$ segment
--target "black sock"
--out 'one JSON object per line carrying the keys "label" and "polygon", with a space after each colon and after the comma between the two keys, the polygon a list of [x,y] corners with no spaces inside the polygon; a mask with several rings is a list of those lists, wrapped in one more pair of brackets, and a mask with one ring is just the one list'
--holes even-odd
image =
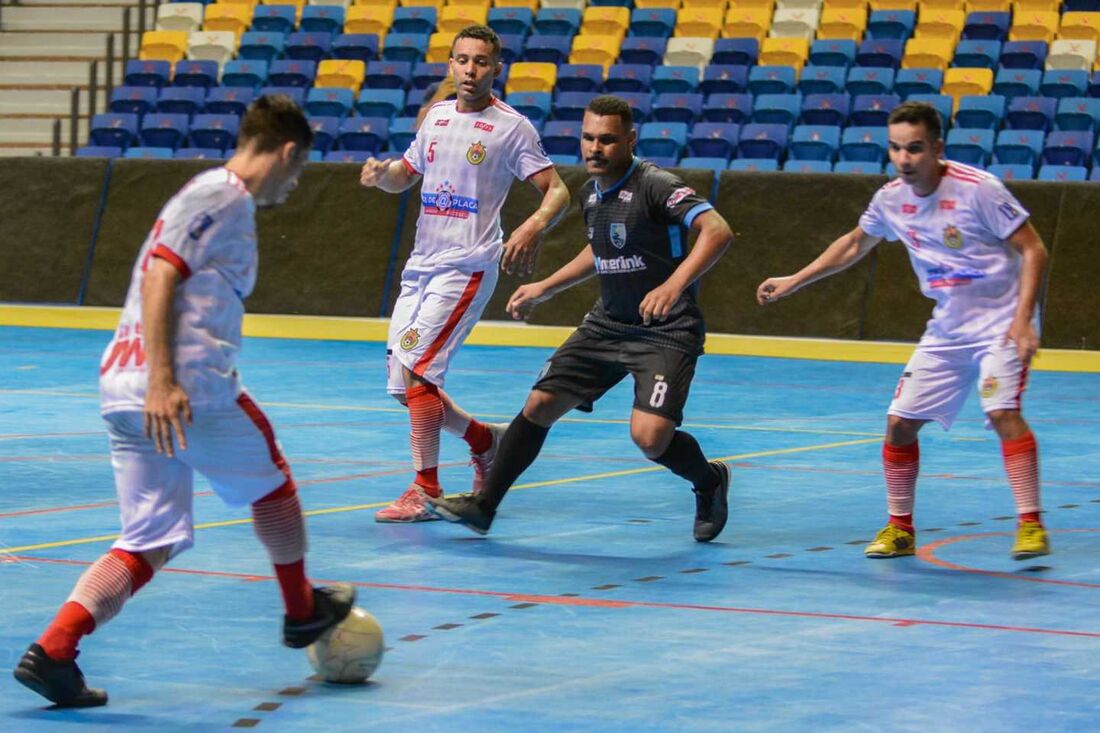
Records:
{"label": "black sock", "polygon": [[717,486],[719,475],[715,468],[709,463],[696,440],[689,433],[677,430],[665,452],[660,456],[651,460],[667,468],[677,475],[689,481],[697,491],[710,492]]}
{"label": "black sock", "polygon": [[478,496],[478,504],[486,509],[495,511],[509,489],[523,472],[533,463],[541,448],[550,429],[530,422],[521,412],[510,424],[497,449],[484,489]]}

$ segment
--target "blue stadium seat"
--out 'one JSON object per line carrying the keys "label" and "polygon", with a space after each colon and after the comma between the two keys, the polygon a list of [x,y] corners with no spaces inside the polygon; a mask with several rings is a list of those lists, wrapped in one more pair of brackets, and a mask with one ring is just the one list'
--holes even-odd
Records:
{"label": "blue stadium seat", "polygon": [[296,28],[296,9],[294,5],[268,4],[256,5],[254,10],[250,30],[254,32],[267,33],[290,33]]}
{"label": "blue stadium seat", "polygon": [[863,161],[881,164],[885,158],[888,144],[886,127],[864,127],[852,126],[844,129],[841,137],[840,154],[842,160],[851,161]]}
{"label": "blue stadium seat", "polygon": [[1039,170],[1035,180],[1046,181],[1077,182],[1085,182],[1088,178],[1088,170],[1082,166],[1050,165],[1042,165]]}
{"label": "blue stadium seat", "polygon": [[338,137],[339,147],[346,150],[361,150],[373,152],[379,152],[384,148],[388,137],[389,120],[385,118],[351,117],[344,120],[341,125]]}
{"label": "blue stadium seat", "polygon": [[1032,180],[1034,177],[1034,171],[1033,166],[1025,164],[1005,164],[995,163],[987,167],[987,171],[992,174],[996,175],[1003,180]]}
{"label": "blue stadium seat", "polygon": [[944,155],[947,159],[984,168],[989,163],[992,153],[995,136],[994,130],[988,129],[972,129],[954,128],[947,133]]}
{"label": "blue stadium seat", "polygon": [[158,96],[158,88],[151,86],[121,86],[113,89],[109,100],[109,111],[116,113],[129,113],[141,115],[153,110]]}
{"label": "blue stadium seat", "polygon": [[706,158],[718,158],[727,160],[735,154],[740,135],[740,127],[734,123],[711,122],[699,122],[692,127],[686,142],[687,149],[691,156]]}
{"label": "blue stadium seat", "polygon": [[835,159],[840,143],[841,130],[836,126],[813,125],[799,125],[794,128],[791,139],[789,149],[791,159],[803,161],[821,161],[830,163]]}
{"label": "blue stadium seat", "polygon": [[326,153],[331,149],[340,132],[342,118],[330,116],[310,116],[308,120],[310,127],[313,131],[314,135],[313,149]]}
{"label": "blue stadium seat", "polygon": [[787,160],[782,166],[781,170],[785,172],[808,173],[832,173],[832,163],[826,160],[792,159]]}
{"label": "blue stadium seat", "polygon": [[240,116],[244,114],[248,106],[256,96],[255,88],[246,87],[218,86],[210,89],[207,96],[204,112],[212,114],[233,114]]}
{"label": "blue stadium seat", "polygon": [[92,157],[113,158],[120,157],[124,151],[121,147],[96,145],[89,145],[78,148],[75,154],[78,157]]}
{"label": "blue stadium seat", "polygon": [[907,40],[912,36],[916,21],[916,13],[911,10],[875,10],[870,13],[867,24],[865,38],[874,40],[891,39]]}
{"label": "blue stadium seat", "polygon": [[760,65],[750,68],[747,86],[749,91],[754,95],[765,94],[776,94],[794,92],[797,82],[797,70],[789,66]]}
{"label": "blue stadium seat", "polygon": [[283,59],[271,62],[268,72],[267,84],[274,86],[300,87],[307,88],[312,87],[316,77],[317,63],[313,61],[294,59]]}
{"label": "blue stadium seat", "polygon": [[420,6],[401,6],[394,9],[391,25],[389,29],[390,33],[406,34],[429,35],[436,31],[438,11],[435,7],[427,5]]}
{"label": "blue stadium seat", "polygon": [[381,89],[402,89],[406,87],[406,82],[412,75],[413,62],[405,61],[395,61],[383,60],[368,63],[366,68],[364,86],[368,88]]}
{"label": "blue stadium seat", "polygon": [[756,65],[759,52],[759,42],[754,38],[720,38],[715,41],[713,53],[710,60],[710,64],[717,65],[750,66]]}
{"label": "blue stadium seat", "polygon": [[1100,165],[1097,165],[1094,163],[1089,179],[1090,182],[1100,182]]}
{"label": "blue stadium seat", "polygon": [[579,122],[564,120],[554,120],[546,123],[542,132],[542,142],[547,153],[564,155],[579,156],[580,152],[580,136],[581,128]]}
{"label": "blue stadium seat", "polygon": [[324,154],[317,150],[311,149],[309,153],[307,161],[312,163],[313,162],[322,162],[324,158]]}
{"label": "blue stadium seat", "polygon": [[166,87],[160,90],[156,105],[156,112],[175,114],[183,114],[189,117],[199,112],[203,107],[206,101],[207,91],[205,87]]}
{"label": "blue stadium seat", "polygon": [[678,167],[683,168],[707,170],[718,172],[726,169],[729,161],[725,158],[699,157],[689,156],[679,159]]}
{"label": "blue stadium seat", "polygon": [[1040,157],[1045,136],[1044,131],[1027,129],[1019,130],[1006,129],[997,134],[994,149],[994,163],[1011,163],[1035,165]]}
{"label": "blue stadium seat", "polygon": [[[342,5],[324,4],[320,5],[307,5],[302,8],[299,26],[300,30],[306,32],[323,32],[333,34],[339,34],[343,32],[346,11]],[[395,11],[394,21],[396,25],[397,12],[407,9],[398,7]]]}
{"label": "blue stadium seat", "polygon": [[1007,40],[1009,30],[1011,23],[1011,12],[977,11],[968,13],[966,17],[962,33],[962,40],[979,40],[1003,42]]}
{"label": "blue stadium seat", "polygon": [[183,60],[176,63],[172,82],[174,86],[197,86],[206,88],[217,85],[220,71],[218,62],[210,60]]}
{"label": "blue stadium seat", "polygon": [[661,122],[681,122],[687,124],[694,122],[701,114],[704,98],[702,94],[694,93],[663,93],[657,95],[652,108],[652,114],[654,119]]}
{"label": "blue stadium seat", "polygon": [[131,60],[126,62],[124,69],[124,84],[130,86],[149,86],[160,87],[168,84],[171,74],[171,65],[168,61],[152,60]]}
{"label": "blue stadium seat", "polygon": [[[390,118],[403,112],[407,107],[406,93],[400,89],[383,89],[365,88],[360,91],[358,98],[354,103],[354,109],[359,116],[370,117]],[[421,104],[419,99],[415,104],[414,114],[419,111]]]}
{"label": "blue stadium seat", "polygon": [[[238,49],[238,58],[242,60],[250,60],[270,62],[280,57],[285,46],[286,35],[280,32],[266,31],[242,33]],[[279,7],[277,6],[257,6],[261,7]]]}
{"label": "blue stadium seat", "polygon": [[779,165],[777,159],[749,159],[739,158],[731,161],[727,170],[737,171],[756,172],[774,172],[779,170]]}
{"label": "blue stadium seat", "polygon": [[688,126],[682,122],[650,122],[640,126],[637,138],[637,150],[640,155],[647,158],[654,156],[674,157],[678,158],[686,143]]}
{"label": "blue stadium seat", "polygon": [[[226,62],[222,73],[221,86],[226,87],[238,87],[255,89],[265,83],[267,76],[268,62],[257,60],[231,60]],[[212,86],[211,91],[217,88]]]}
{"label": "blue stadium seat", "polygon": [[944,74],[942,70],[934,68],[910,68],[898,70],[895,76],[894,87],[893,91],[899,95],[904,101],[914,94],[938,94],[942,86]]}
{"label": "blue stadium seat", "polygon": [[123,154],[122,158],[155,160],[160,159],[172,159],[175,149],[155,146],[134,146],[127,149]]}
{"label": "blue stadium seat", "polygon": [[219,149],[223,151],[235,145],[238,132],[240,119],[236,115],[226,114],[200,114],[195,117],[190,127],[189,136],[190,145],[194,147]]}
{"label": "blue stadium seat", "polygon": [[[350,89],[342,88],[316,88],[308,89],[306,96],[305,111],[309,116],[324,117],[347,117],[354,105],[354,94]],[[401,96],[403,102],[403,94],[398,90],[385,90],[389,91],[397,91]],[[364,92],[371,91],[377,93],[381,90],[364,90]]]}
{"label": "blue stadium seat", "polygon": [[882,173],[882,166],[876,163],[861,161],[839,161],[834,164],[833,169],[834,173],[848,174],[879,175]]}
{"label": "blue stadium seat", "polygon": [[1056,131],[1050,133],[1046,138],[1041,156],[1041,163],[1049,165],[1078,166],[1086,167],[1089,163],[1090,155],[1094,149],[1094,137],[1091,132],[1077,131]]}
{"label": "blue stadium seat", "polygon": [[449,73],[448,64],[444,62],[418,62],[413,66],[412,75],[412,88],[421,89],[425,89],[434,84],[441,82]]}
{"label": "blue stadium seat", "polygon": [[259,89],[259,95],[273,95],[278,94],[287,96],[299,106],[304,106],[305,100],[305,90],[300,87],[269,86],[265,85]]}
{"label": "blue stadium seat", "polygon": [[844,92],[835,94],[808,94],[803,100],[800,119],[802,123],[814,125],[830,125],[841,127],[846,124],[850,111],[850,96]]}
{"label": "blue stadium seat", "polygon": [[534,14],[530,8],[510,7],[494,7],[489,10],[487,23],[497,34],[518,34],[525,35],[533,24]]}
{"label": "blue stadium seat", "polygon": [[332,44],[332,34],[317,32],[295,32],[287,35],[284,50],[285,57],[289,59],[304,60],[318,62],[329,57]]}
{"label": "blue stadium seat", "polygon": [[752,122],[763,124],[779,124],[793,126],[799,116],[802,103],[802,96],[796,92],[788,94],[761,94],[756,96],[753,103]]}
{"label": "blue stadium seat", "polygon": [[849,70],[844,89],[851,95],[872,94],[886,94],[891,92],[893,88],[895,73],[893,69],[877,67],[862,67],[856,66]]}
{"label": "blue stadium seat", "polygon": [[506,103],[533,122],[541,122],[546,120],[550,115],[552,103],[552,95],[548,92],[512,92],[506,96]]}
{"label": "blue stadium seat", "polygon": [[632,111],[634,122],[637,124],[647,122],[650,116],[652,105],[652,96],[648,93],[621,93],[617,95],[629,104]]}
{"label": "blue stadium seat", "polygon": [[809,65],[804,67],[800,76],[797,89],[803,94],[829,94],[843,92],[847,75],[846,69],[838,66],[823,66]]}
{"label": "blue stadium seat", "polygon": [[705,99],[702,114],[703,119],[709,122],[717,122],[741,124],[748,122],[751,118],[753,103],[753,95],[746,93],[738,94],[713,94]]}
{"label": "blue stadium seat", "polygon": [[789,129],[787,125],[764,124],[751,123],[743,126],[738,143],[739,158],[752,159],[772,159],[778,162],[786,153],[789,135]]}
{"label": "blue stadium seat", "polygon": [[560,154],[550,154],[546,157],[556,166],[571,165],[579,165],[581,162],[578,155]]}
{"label": "blue stadium seat", "polygon": [[875,40],[871,39],[860,42],[855,58],[855,65],[865,67],[879,67],[897,69],[903,55],[905,42],[897,39],[887,39]]}
{"label": "blue stadium seat", "polygon": [[952,67],[975,68],[982,68],[997,69],[1002,48],[1001,41],[985,40],[963,40],[958,43],[951,63]]}
{"label": "blue stadium seat", "polygon": [[1046,58],[1049,49],[1045,41],[1039,41],[1025,40],[1021,41],[1009,41],[1003,44],[1000,60],[1001,68],[1020,69],[1029,69],[1040,70],[1044,68]]}
{"label": "blue stadium seat", "polygon": [[381,57],[385,61],[402,61],[410,64],[423,60],[428,48],[430,36],[426,34],[406,34],[390,32],[385,37],[382,47]]}
{"label": "blue stadium seat", "polygon": [[1056,98],[1081,97],[1085,95],[1088,85],[1088,71],[1077,69],[1052,69],[1044,72],[1042,78],[1039,91],[1042,96]]}
{"label": "blue stadium seat", "polygon": [[853,99],[849,123],[859,126],[886,126],[889,113],[902,102],[897,94],[867,94],[855,95]]}
{"label": "blue stadium seat", "polygon": [[201,160],[220,160],[225,158],[227,152],[213,148],[188,147],[175,150],[174,159]]}
{"label": "blue stadium seat", "polygon": [[678,157],[674,156],[643,156],[644,159],[662,168],[669,168],[678,167],[679,161]]}
{"label": "blue stadium seat", "polygon": [[1009,99],[1019,96],[1032,96],[1037,94],[1041,82],[1042,72],[1037,69],[1006,69],[1002,68],[996,72],[992,92],[1003,96]]}
{"label": "blue stadium seat", "polygon": [[392,151],[398,151],[402,152],[406,150],[416,134],[416,117],[397,117],[390,122],[389,131],[389,140],[388,149]]}
{"label": "blue stadium seat", "polygon": [[652,92],[651,81],[654,68],[645,64],[613,64],[608,68],[607,77],[603,84],[603,91],[613,94],[621,92]]}
{"label": "blue stadium seat", "polygon": [[[620,48],[619,62],[631,64],[647,64],[652,66],[661,63],[667,47],[667,40],[662,38],[634,36],[625,38]],[[712,62],[716,63],[712,57]]]}
{"label": "blue stadium seat", "polygon": [[747,91],[747,84],[749,67],[745,66],[722,64],[710,64],[704,68],[702,80],[699,87],[699,91],[706,95],[717,93],[741,93]]}
{"label": "blue stadium seat", "polygon": [[346,150],[329,150],[323,157],[323,162],[347,163],[352,164],[361,165],[372,156],[370,151]]}
{"label": "blue stadium seat", "polygon": [[581,121],[585,110],[590,101],[597,95],[593,92],[560,92],[552,104],[552,112],[554,119],[573,121]]}
{"label": "blue stadium seat", "polygon": [[[604,82],[604,70],[602,66],[597,64],[564,64],[558,68],[555,90],[559,92],[596,92]],[[612,69],[623,65],[612,65]]]}
{"label": "blue stadium seat", "polygon": [[349,33],[336,36],[332,42],[331,51],[333,57],[338,59],[359,60],[366,63],[377,59],[379,51],[379,39],[376,34],[364,33],[353,34]]}
{"label": "blue stadium seat", "polygon": [[502,48],[501,55],[501,59],[504,64],[511,64],[521,59],[526,38],[526,34],[501,34],[500,39]]}
{"label": "blue stadium seat", "polygon": [[563,8],[547,7],[539,9],[534,18],[533,27],[534,33],[542,35],[555,35],[571,37],[577,34],[581,24],[582,14],[580,10],[573,8]]}
{"label": "blue stadium seat", "polygon": [[943,130],[947,131],[951,123],[954,104],[952,97],[948,95],[936,94],[914,94],[909,97],[907,101],[925,102],[936,108],[939,113]]}
{"label": "blue stadium seat", "polygon": [[850,67],[855,61],[858,47],[856,41],[844,39],[819,39],[811,43],[808,60],[813,66],[832,66],[846,68]]}
{"label": "blue stadium seat", "polygon": [[986,129],[995,131],[999,129],[1003,120],[1006,104],[1006,98],[1000,95],[991,94],[987,95],[968,95],[960,97],[955,115],[954,126],[969,129]]}
{"label": "blue stadium seat", "polygon": [[151,113],[143,116],[139,137],[143,146],[167,148],[174,150],[179,147],[189,130],[189,120],[186,115],[172,114]]}
{"label": "blue stadium seat", "polygon": [[1057,108],[1057,100],[1044,97],[1017,97],[1011,100],[1005,115],[1006,127],[1010,129],[1034,129],[1046,132],[1052,128],[1054,118]]}
{"label": "blue stadium seat", "polygon": [[698,67],[692,66],[660,65],[653,70],[651,85],[653,91],[658,94],[667,93],[694,93],[698,88],[700,81],[700,71]]}
{"label": "blue stadium seat", "polygon": [[1066,131],[1084,131],[1095,133],[1100,126],[1100,98],[1090,97],[1073,97],[1059,99],[1054,122],[1055,130]]}
{"label": "blue stadium seat", "polygon": [[633,36],[654,37],[667,38],[671,36],[676,23],[677,11],[671,8],[648,8],[633,10],[630,17],[629,33]]}
{"label": "blue stadium seat", "polygon": [[529,62],[551,63],[557,65],[565,64],[568,59],[572,44],[572,36],[539,34],[533,34],[527,38],[524,48],[523,60]]}

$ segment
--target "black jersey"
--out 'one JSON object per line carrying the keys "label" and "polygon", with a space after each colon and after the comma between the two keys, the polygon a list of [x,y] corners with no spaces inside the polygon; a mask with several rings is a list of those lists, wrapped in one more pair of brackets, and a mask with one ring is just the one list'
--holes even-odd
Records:
{"label": "black jersey", "polygon": [[666,281],[686,256],[687,231],[696,217],[713,206],[676,176],[646,161],[635,159],[622,179],[607,190],[601,190],[593,178],[582,187],[581,198],[588,241],[591,245],[601,289],[601,298],[586,317],[582,327],[607,335],[626,336],[691,353],[701,353],[705,332],[702,314],[696,303],[694,286],[686,289],[665,320],[644,326],[639,311],[640,304],[646,294]]}

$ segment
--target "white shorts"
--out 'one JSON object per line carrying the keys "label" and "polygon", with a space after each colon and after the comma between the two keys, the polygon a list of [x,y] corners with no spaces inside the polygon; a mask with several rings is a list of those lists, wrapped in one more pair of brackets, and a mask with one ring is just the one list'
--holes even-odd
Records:
{"label": "white shorts", "polygon": [[996,410],[1019,410],[1028,377],[1028,365],[1020,361],[1015,343],[1009,342],[948,349],[918,348],[911,357],[898,383],[887,414],[913,419],[937,421],[945,430],[950,427],[974,386],[978,384],[982,410],[986,413]]}
{"label": "white shorts", "polygon": [[144,435],[143,413],[130,411],[104,414],[110,439],[111,457],[119,501],[122,530],[114,547],[132,552],[140,552],[161,547],[171,547],[171,557],[192,546],[194,533],[192,509],[193,475],[196,470],[206,477],[219,497],[232,507],[252,504],[292,479],[268,420],[247,394],[242,392],[235,407],[223,410],[195,412],[192,425],[184,427],[188,446],[185,451],[175,447],[175,458],[156,453],[153,441]]}
{"label": "white shorts", "polygon": [[387,353],[388,380],[387,389],[390,394],[404,394],[405,386],[402,370],[397,368],[399,364],[431,384],[442,388],[450,361],[478,321],[494,290],[498,277],[498,268],[490,267],[482,271],[466,272],[451,268],[429,271],[406,271],[402,276],[401,287],[390,323]]}

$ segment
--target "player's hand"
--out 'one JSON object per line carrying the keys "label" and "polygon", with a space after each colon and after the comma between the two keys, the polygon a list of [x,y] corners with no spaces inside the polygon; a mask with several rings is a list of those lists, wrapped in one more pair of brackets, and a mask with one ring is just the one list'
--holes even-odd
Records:
{"label": "player's hand", "polygon": [[791,294],[797,289],[793,281],[792,275],[785,277],[777,277],[769,278],[759,285],[756,294],[756,298],[759,305],[767,305]]}
{"label": "player's hand", "polygon": [[1014,319],[1006,335],[1006,342],[1011,341],[1016,344],[1019,360],[1027,365],[1037,352],[1039,345],[1039,338],[1030,320],[1024,320]]}
{"label": "player's hand", "polygon": [[170,457],[174,456],[173,433],[182,451],[188,447],[181,417],[188,425],[192,424],[192,413],[188,395],[181,386],[175,383],[166,383],[150,380],[146,395],[144,407],[144,423],[145,435],[153,440],[157,453],[163,453]]}
{"label": "player's hand", "polygon": [[662,321],[667,318],[671,310],[682,294],[682,290],[666,282],[646,294],[639,305],[639,313],[643,319],[643,324],[648,326],[652,321]]}
{"label": "player's hand", "polygon": [[378,160],[372,157],[365,162],[361,170],[360,182],[363,187],[374,187],[378,185],[388,169],[389,165],[389,161]]}
{"label": "player's hand", "polygon": [[500,265],[502,270],[510,275],[528,276],[534,272],[538,254],[542,244],[542,238],[541,233],[536,227],[526,222],[513,232],[503,246],[503,254]]}
{"label": "player's hand", "polygon": [[512,294],[507,303],[506,310],[515,320],[527,319],[534,306],[549,299],[551,296],[546,287],[539,282],[522,285]]}

